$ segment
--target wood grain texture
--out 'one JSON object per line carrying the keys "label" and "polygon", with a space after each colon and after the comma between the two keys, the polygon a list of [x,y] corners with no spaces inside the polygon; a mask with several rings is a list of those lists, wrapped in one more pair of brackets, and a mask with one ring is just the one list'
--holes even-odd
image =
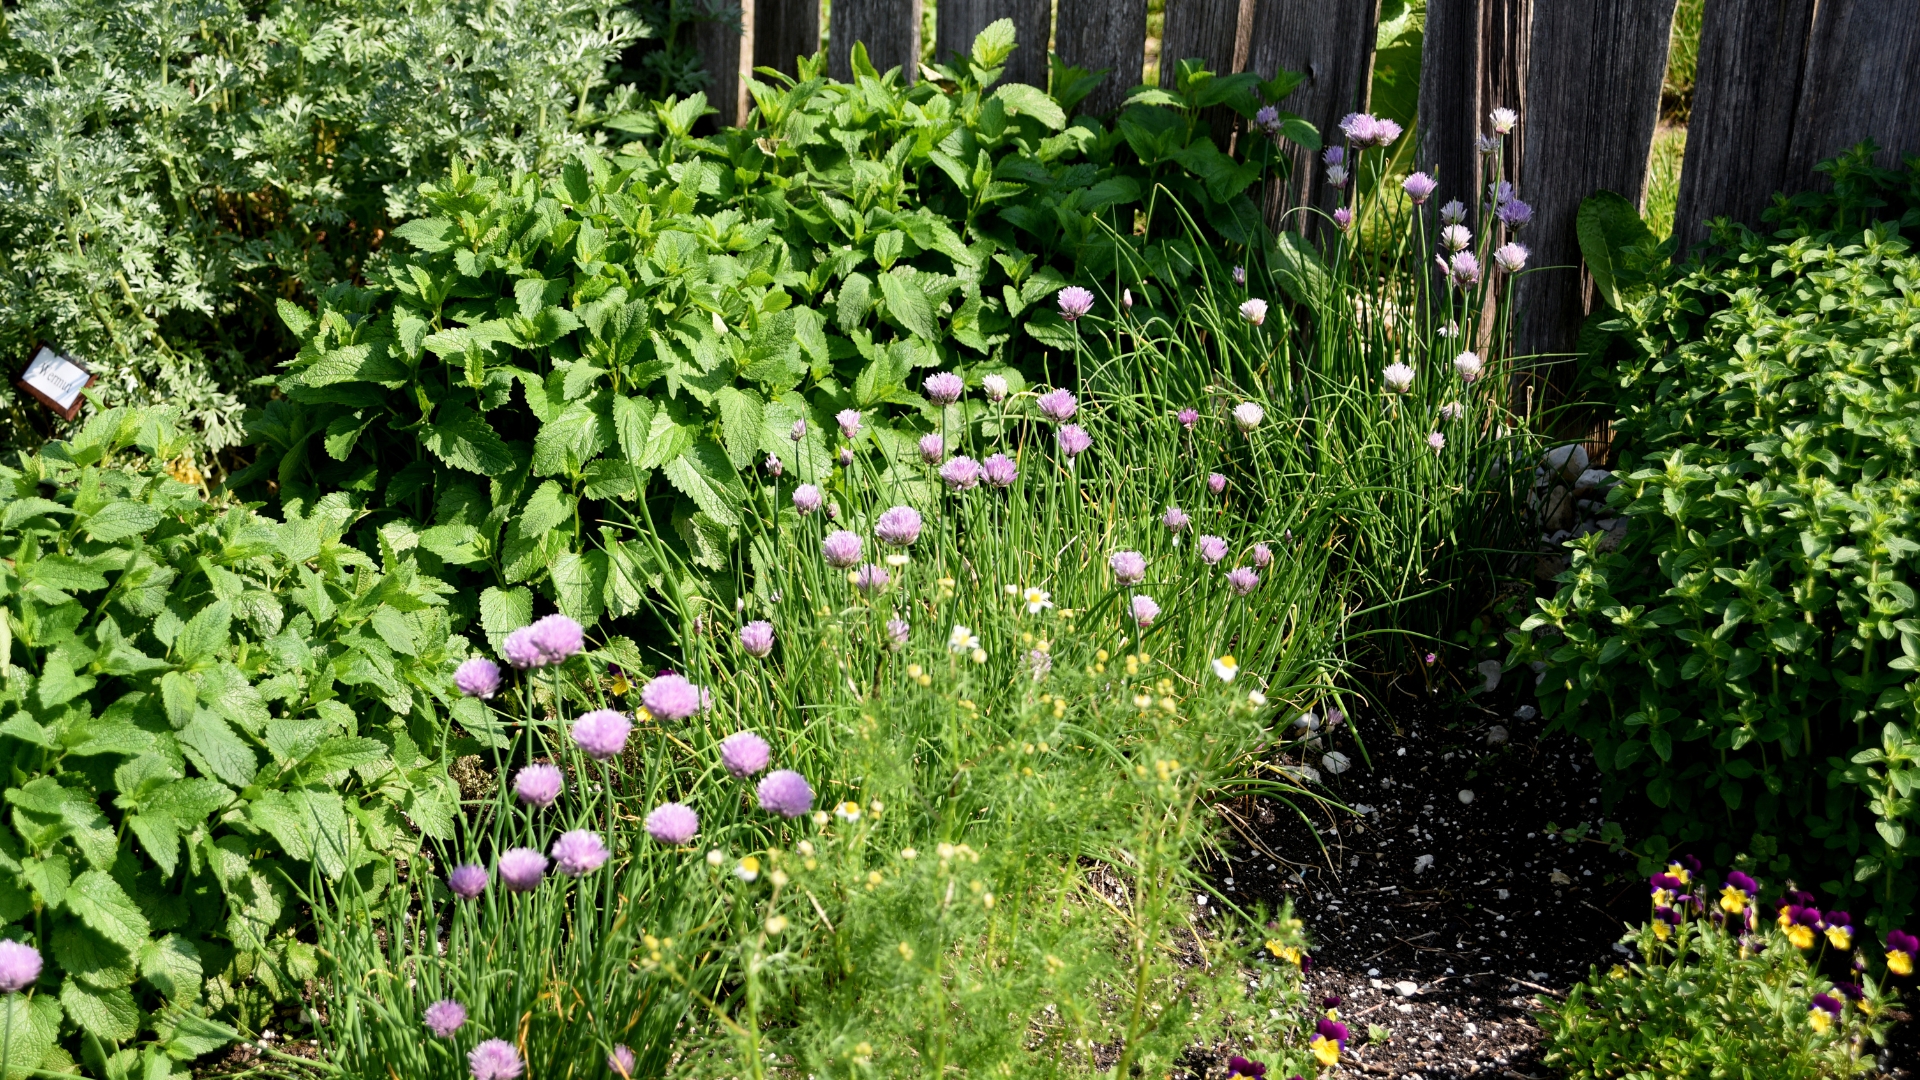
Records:
{"label": "wood grain texture", "polygon": [[1174,86],[1179,60],[1198,58],[1204,60],[1208,69],[1217,73],[1233,72],[1236,38],[1239,25],[1240,0],[1167,0],[1164,17],[1159,75],[1159,85],[1169,88]]}
{"label": "wood grain texture", "polygon": [[1870,137],[1881,147],[1876,159],[1884,166],[1896,166],[1902,155],[1920,152],[1920,4],[1912,0],[1820,0],[1814,17],[1786,163],[1786,178],[1790,191],[1814,185],[1814,165]]}
{"label": "wood grain texture", "polygon": [[[1436,203],[1457,198],[1475,208],[1494,169],[1492,161],[1475,150],[1476,138],[1491,131],[1488,115],[1497,106],[1525,113],[1530,25],[1535,0],[1430,0],[1423,42],[1416,163],[1440,181]],[[1524,122],[1505,145],[1498,172],[1508,180],[1518,180],[1527,128]]]}
{"label": "wood grain texture", "polygon": [[1064,62],[1091,71],[1110,69],[1101,84],[1076,107],[1076,112],[1102,117],[1117,111],[1128,92],[1143,81],[1147,0],[1058,0],[1054,49]]}
{"label": "wood grain texture", "polygon": [[[1338,121],[1348,113],[1366,110],[1372,67],[1377,0],[1261,0],[1254,12],[1250,32],[1249,69],[1269,80],[1280,70],[1300,71],[1306,79],[1279,107],[1305,117],[1331,141]],[[1287,142],[1293,165],[1291,177],[1269,186],[1266,209],[1270,227],[1281,228],[1280,216],[1297,207],[1314,207],[1329,212],[1339,204],[1338,195],[1328,187],[1318,156]],[[1294,213],[1285,224],[1296,231],[1309,228],[1312,215]]]}
{"label": "wood grain texture", "polygon": [[852,76],[850,56],[854,42],[864,42],[870,62],[882,74],[894,67],[901,67],[905,83],[917,81],[920,51],[921,0],[837,0],[832,4],[829,37],[829,76],[847,82]]}
{"label": "wood grain texture", "polygon": [[797,75],[796,57],[811,56],[818,51],[820,42],[820,0],[755,0],[753,38],[754,66],[775,68],[789,75]]}
{"label": "wood grain texture", "polygon": [[1046,89],[1048,74],[1047,56],[1053,15],[1052,0],[941,0],[936,11],[935,53],[942,63],[965,63],[975,37],[990,24],[1002,18],[1012,19],[1015,27],[1017,45],[1002,75],[1001,81],[1024,83]]}
{"label": "wood grain texture", "polygon": [[752,32],[755,0],[739,0],[741,18],[738,23],[707,21],[694,23],[695,46],[709,80],[705,92],[710,106],[718,111],[710,120],[720,126],[738,125],[745,117],[748,98],[741,75],[743,47],[748,57],[752,54]]}
{"label": "wood grain texture", "polygon": [[1529,247],[1531,272],[1520,278],[1515,292],[1521,320],[1516,345],[1519,354],[1565,354],[1573,349],[1585,313],[1575,221],[1581,201],[1597,190],[1613,190],[1637,204],[1643,201],[1647,158],[1658,113],[1674,0],[1535,0],[1528,57],[1535,76],[1528,79],[1521,195],[1534,208],[1533,220],[1518,237]]}

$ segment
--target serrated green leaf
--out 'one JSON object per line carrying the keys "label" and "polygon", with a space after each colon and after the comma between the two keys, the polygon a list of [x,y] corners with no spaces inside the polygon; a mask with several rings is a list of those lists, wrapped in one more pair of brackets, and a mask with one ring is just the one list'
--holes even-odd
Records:
{"label": "serrated green leaf", "polygon": [[116,500],[105,505],[87,518],[85,528],[87,535],[96,541],[114,542],[145,533],[159,524],[162,519],[160,512],[151,506],[129,500]]}
{"label": "serrated green leaf", "polygon": [[537,540],[559,525],[572,519],[577,500],[563,490],[557,482],[549,480],[543,483],[529,498],[513,525],[514,534],[523,538]]}
{"label": "serrated green leaf", "polygon": [[700,440],[664,467],[663,473],[671,484],[717,522],[728,527],[740,524],[740,508],[748,496],[723,448],[709,440]]}
{"label": "serrated green leaf", "polygon": [[435,423],[426,428],[422,441],[425,447],[450,466],[489,477],[500,476],[512,470],[514,463],[512,453],[485,420],[464,406],[450,405],[442,408]]}
{"label": "serrated green leaf", "polygon": [[1065,127],[1067,118],[1064,110],[1041,89],[1017,82],[1000,85],[994,92],[993,97],[1003,103],[1009,115],[1024,115],[1034,117],[1050,130],[1059,130]]}
{"label": "serrated green leaf", "polygon": [[717,394],[715,400],[720,415],[722,436],[729,460],[738,471],[751,468],[764,422],[764,404],[757,394],[732,387],[725,387]]}
{"label": "serrated green leaf", "polygon": [[480,597],[481,622],[491,648],[497,655],[504,651],[506,635],[528,625],[532,622],[533,600],[531,591],[523,586],[506,589],[490,586]]}
{"label": "serrated green leaf", "polygon": [[104,1041],[119,1042],[132,1039],[139,1029],[140,1012],[129,991],[123,988],[108,990],[93,989],[76,980],[68,980],[60,989],[60,1002],[67,1015],[83,1030]]}
{"label": "serrated green leaf", "polygon": [[91,929],[132,954],[136,954],[142,949],[150,932],[148,920],[139,908],[109,874],[97,869],[87,871],[75,879],[66,891],[64,906]]}

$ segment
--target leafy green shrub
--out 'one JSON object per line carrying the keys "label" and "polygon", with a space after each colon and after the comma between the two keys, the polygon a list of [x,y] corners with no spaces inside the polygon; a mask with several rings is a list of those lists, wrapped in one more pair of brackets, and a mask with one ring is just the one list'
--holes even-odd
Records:
{"label": "leafy green shrub", "polygon": [[[1625,354],[1603,388],[1619,412],[1620,478],[1607,500],[1630,524],[1617,551],[1601,533],[1579,539],[1559,590],[1514,636],[1513,662],[1544,661],[1543,711],[1587,740],[1615,784],[1642,789],[1665,814],[1655,845],[1717,841],[1716,859],[1746,849],[1775,873],[1796,875],[1852,906],[1869,897],[1884,928],[1913,908],[1912,842],[1920,732],[1920,618],[1915,609],[1915,465],[1911,415],[1920,365],[1920,260],[1900,231],[1920,224],[1920,163],[1902,175],[1873,169],[1864,149],[1828,165],[1836,191],[1779,200],[1772,217],[1787,228],[1773,239],[1721,222],[1704,261],[1667,269],[1642,241],[1588,258],[1622,310],[1605,328],[1619,336]],[[1891,199],[1899,222],[1872,220]]]}
{"label": "leafy green shrub", "polygon": [[[217,0],[201,4],[33,0],[10,6],[0,27],[0,312],[0,356],[17,365],[37,339],[49,339],[90,363],[108,404],[180,405],[203,454],[239,444],[248,383],[292,351],[273,314],[273,302],[358,273],[394,221],[419,212],[414,188],[456,159],[475,157],[512,167],[541,167],[606,138],[594,125],[631,108],[632,87],[608,88],[608,65],[650,29],[618,0],[531,0],[524,2],[373,0]],[[13,413],[7,441],[24,446],[33,431],[22,410],[37,409],[7,382],[0,397]],[[667,73],[646,69],[647,86],[685,92]],[[667,49],[647,54],[672,68]]]}
{"label": "leafy green shrub", "polygon": [[[272,476],[283,499],[339,488],[376,494],[390,513],[420,524],[420,544],[496,588],[483,602],[492,631],[530,610],[535,587],[583,622],[635,612],[666,571],[645,545],[621,538],[628,524],[659,535],[691,566],[716,571],[739,536],[750,477],[770,456],[807,481],[829,474],[836,412],[861,411],[860,447],[877,447],[900,483],[925,483],[911,450],[919,435],[1001,423],[985,402],[939,408],[908,386],[916,369],[949,368],[972,381],[999,372],[1016,392],[1080,340],[1046,300],[1072,276],[1114,276],[1168,310],[1217,263],[1204,249],[1221,239],[1258,248],[1265,231],[1248,191],[1282,157],[1266,138],[1243,161],[1226,157],[1192,118],[1222,101],[1250,114],[1259,103],[1254,78],[1186,71],[1178,93],[1142,89],[1112,131],[1066,112],[1089,83],[1057,100],[1028,85],[992,86],[1013,44],[1009,22],[984,31],[950,89],[878,76],[856,50],[856,83],[823,82],[817,57],[786,90],[753,83],[759,126],[696,139],[703,97],[657,105],[658,147],[583,154],[552,179],[455,171],[419,194],[434,213],[395,230],[410,245],[368,273],[369,288],[335,287],[314,316],[287,302],[280,310],[304,348],[277,381],[286,399],[270,403],[251,426],[260,456],[236,486]],[[1286,131],[1317,144],[1312,127],[1290,120]],[[1135,214],[1149,214],[1145,236],[1132,236]]]}
{"label": "leafy green shrub", "polygon": [[441,765],[451,688],[448,657],[465,655],[466,641],[452,633],[441,583],[420,570],[414,552],[387,546],[378,564],[341,539],[357,513],[342,494],[289,508],[279,523],[175,481],[156,466],[186,444],[165,413],[104,410],[70,442],[52,444],[0,474],[0,743],[11,829],[0,830],[0,920],[49,959],[31,999],[13,995],[12,1067],[63,1068],[77,1051],[94,1076],[166,1075],[166,1059],[198,1056],[231,1035],[212,1015],[255,1026],[318,970],[312,944],[297,937],[291,881],[304,885],[310,868],[335,878],[372,859],[403,857],[417,846],[416,830],[449,837],[458,798]]}

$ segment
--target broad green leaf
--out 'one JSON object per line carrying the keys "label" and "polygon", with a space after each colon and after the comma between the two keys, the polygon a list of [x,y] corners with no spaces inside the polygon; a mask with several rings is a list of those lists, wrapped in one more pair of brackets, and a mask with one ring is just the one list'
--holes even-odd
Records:
{"label": "broad green leaf", "polygon": [[91,989],[77,980],[68,980],[60,989],[60,1002],[66,1013],[81,1029],[104,1041],[115,1043],[132,1039],[139,1029],[140,1012],[129,991],[123,988],[108,990]]}
{"label": "broad green leaf", "polygon": [[745,489],[723,449],[708,439],[693,443],[682,455],[665,465],[663,473],[670,483],[716,521],[728,527],[740,524],[740,509],[747,497]]}
{"label": "broad green leaf", "polygon": [[1612,191],[1600,190],[1583,200],[1576,216],[1576,231],[1582,255],[1599,294],[1611,308],[1620,309],[1624,303],[1623,290],[1640,283],[1623,263],[1624,249],[1630,245],[1651,243],[1652,235],[1633,203]]}
{"label": "broad green leaf", "polygon": [[191,941],[177,934],[169,934],[161,938],[148,941],[139,954],[140,975],[165,997],[176,1003],[190,1003],[198,999],[203,975],[202,961],[197,949]]}
{"label": "broad green leaf", "polygon": [[614,444],[613,420],[609,413],[609,395],[601,394],[591,401],[572,402],[554,419],[542,425],[534,443],[533,472],[536,476],[570,474]]}
{"label": "broad green leaf", "polygon": [[555,591],[556,601],[561,612],[590,627],[599,621],[608,569],[607,555],[602,551],[591,550],[584,552],[570,552],[555,560],[550,571]]}
{"label": "broad green leaf", "polygon": [[524,587],[505,589],[490,586],[480,596],[481,623],[493,653],[503,653],[506,635],[532,623],[533,599],[531,591]]}
{"label": "broad green leaf", "polygon": [[227,601],[218,600],[205,606],[190,619],[173,642],[171,651],[180,662],[187,665],[212,657],[229,645],[232,614],[231,606]]}
{"label": "broad green leaf", "polygon": [[1059,130],[1065,127],[1067,118],[1063,109],[1041,89],[1022,83],[1008,83],[1000,86],[993,92],[993,97],[1001,101],[1009,115],[1024,115],[1034,117],[1050,130]]}
{"label": "broad green leaf", "polygon": [[64,903],[67,909],[93,930],[130,953],[137,954],[143,948],[150,931],[148,920],[115,880],[102,870],[89,870],[75,879],[67,891]]}
{"label": "broad green leaf", "polygon": [[196,709],[194,718],[175,735],[187,757],[203,774],[236,787],[244,787],[251,783],[258,768],[258,760],[254,752],[233,730],[225,718],[212,710],[203,707]]}
{"label": "broad green leaf", "polygon": [[764,404],[757,394],[727,386],[721,390],[715,399],[720,415],[722,436],[728,457],[737,470],[747,470],[752,466],[764,420]]}
{"label": "broad green leaf", "polygon": [[240,1038],[239,1034],[230,1027],[194,1013],[181,1013],[170,1030],[163,1031],[164,1043],[168,1056],[178,1061],[190,1061],[204,1056]]}
{"label": "broad green leaf", "polygon": [[929,341],[939,340],[939,327],[932,304],[924,291],[906,275],[893,273],[879,275],[879,284],[889,315],[912,333]]}
{"label": "broad green leaf", "polygon": [[514,468],[513,456],[504,443],[485,420],[464,406],[450,405],[441,409],[436,423],[426,428],[423,440],[425,446],[449,466],[486,476],[502,476]]}
{"label": "broad green leaf", "polygon": [[653,404],[649,398],[620,395],[613,398],[611,409],[613,423],[620,452],[627,461],[637,465],[644,460],[652,422]]}
{"label": "broad green leaf", "polygon": [[572,519],[577,500],[563,490],[557,482],[549,480],[543,483],[528,500],[513,525],[515,535],[529,539],[538,539],[559,525]]}
{"label": "broad green leaf", "polygon": [[161,522],[161,512],[148,505],[128,500],[117,500],[107,504],[87,518],[85,528],[88,536],[97,541],[114,542],[145,533]]}
{"label": "broad green leaf", "polygon": [[855,273],[846,277],[839,285],[836,304],[836,324],[843,333],[850,333],[863,324],[872,304],[871,292],[873,285],[872,280],[863,274]]}

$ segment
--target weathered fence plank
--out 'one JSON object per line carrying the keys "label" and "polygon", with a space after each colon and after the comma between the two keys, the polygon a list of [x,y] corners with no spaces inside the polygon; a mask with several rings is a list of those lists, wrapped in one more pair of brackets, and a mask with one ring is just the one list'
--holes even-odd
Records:
{"label": "weathered fence plank", "polygon": [[[1250,30],[1249,69],[1269,80],[1281,69],[1303,73],[1306,79],[1280,106],[1313,123],[1329,142],[1335,138],[1335,127],[1343,115],[1366,108],[1374,51],[1376,0],[1262,0],[1255,9]],[[1318,156],[1287,143],[1293,162],[1292,176],[1269,189],[1266,208],[1270,227],[1280,228],[1279,215],[1295,207],[1309,206],[1331,211],[1338,199],[1329,194]],[[1300,213],[1285,225],[1296,230],[1307,228],[1312,216]]]}
{"label": "weathered fence plank", "polygon": [[1055,50],[1066,63],[1091,71],[1108,69],[1107,78],[1077,106],[1078,112],[1102,117],[1117,110],[1130,90],[1141,83],[1144,67],[1146,0],[1058,0]]}
{"label": "weathered fence plank", "polygon": [[754,66],[775,68],[789,75],[797,75],[796,57],[811,56],[818,50],[820,42],[820,0],[753,0],[754,25],[752,33]]}
{"label": "weathered fence plank", "polygon": [[917,81],[920,51],[921,0],[835,0],[831,7],[829,38],[829,73],[832,78],[845,81],[852,78],[851,53],[855,42],[864,42],[871,64],[882,73],[893,67],[900,67],[906,83]]}
{"label": "weathered fence plank", "polygon": [[1883,151],[1876,159],[1883,165],[1896,165],[1902,154],[1920,153],[1920,5],[1911,0],[1823,0],[1817,6],[1807,52],[1807,68],[1793,122],[1793,137],[1786,161],[1786,181],[1797,189],[1811,184],[1815,164],[1872,137]]}
{"label": "weathered fence plank", "polygon": [[743,122],[751,102],[743,78],[742,52],[752,57],[755,0],[739,0],[741,19],[738,24],[704,21],[694,24],[695,45],[709,79],[706,92],[709,104],[718,111],[713,121],[725,127]]}
{"label": "weathered fence plank", "polygon": [[1161,87],[1174,87],[1179,60],[1202,58],[1210,71],[1227,74],[1234,70],[1235,48],[1239,24],[1240,0],[1166,0],[1159,66],[1159,80]]}
{"label": "weathered fence plank", "polygon": [[1051,0],[941,0],[936,11],[936,54],[942,62],[964,64],[976,36],[990,24],[1002,18],[1012,19],[1015,27],[1017,46],[1002,75],[1002,82],[1019,82],[1046,89],[1048,74],[1047,58],[1053,13]]}
{"label": "weathered fence plank", "polygon": [[[1529,32],[1534,0],[1430,0],[1423,42],[1415,163],[1441,181],[1437,201],[1457,198],[1476,208],[1490,169],[1489,159],[1475,151],[1476,138],[1490,131],[1488,115],[1496,107],[1522,110],[1527,84]],[[1526,133],[1524,125],[1508,142],[1500,173],[1511,181],[1518,177]]]}
{"label": "weathered fence plank", "polygon": [[1521,171],[1526,180],[1521,195],[1533,208],[1533,220],[1518,236],[1531,250],[1531,272],[1520,278],[1516,294],[1522,317],[1516,345],[1519,354],[1563,354],[1573,350],[1585,314],[1576,221],[1580,201],[1599,189],[1612,190],[1637,203],[1642,200],[1650,145],[1658,114],[1674,0],[1535,0],[1528,56],[1531,69],[1522,123],[1526,135]]}

